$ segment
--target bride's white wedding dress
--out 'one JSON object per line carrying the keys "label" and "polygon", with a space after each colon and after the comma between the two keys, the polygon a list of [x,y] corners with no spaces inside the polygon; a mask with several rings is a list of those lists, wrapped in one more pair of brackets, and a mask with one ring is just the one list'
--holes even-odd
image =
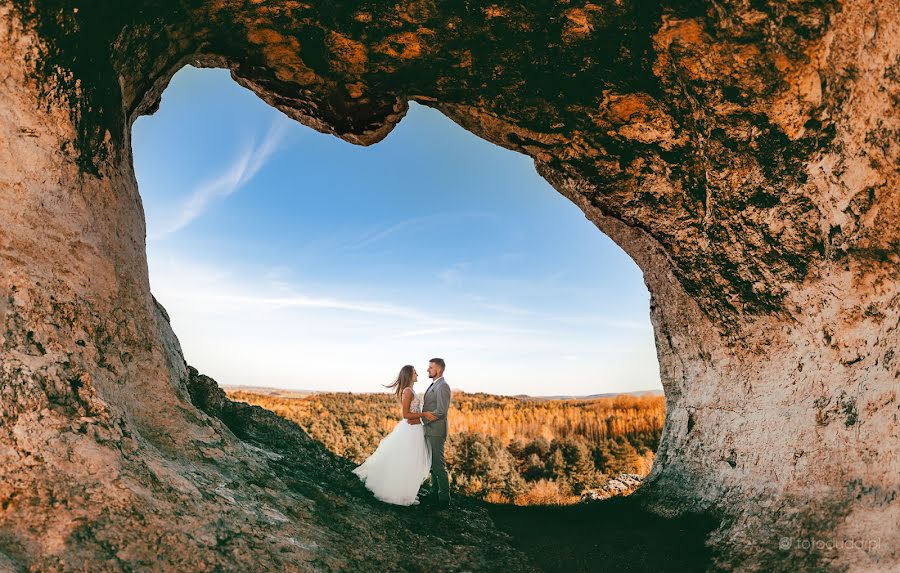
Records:
{"label": "bride's white wedding dress", "polygon": [[[374,453],[353,471],[379,500],[393,504],[406,506],[418,503],[417,494],[422,483],[429,473],[431,462],[431,452],[424,438],[424,427],[420,424],[409,424],[406,419],[401,419],[393,430],[382,439]],[[422,396],[414,394],[410,407],[410,412],[422,412]]]}

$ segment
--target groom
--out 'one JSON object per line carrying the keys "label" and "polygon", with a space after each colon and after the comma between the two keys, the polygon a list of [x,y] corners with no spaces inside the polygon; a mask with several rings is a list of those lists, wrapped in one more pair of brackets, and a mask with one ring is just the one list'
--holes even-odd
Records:
{"label": "groom", "polygon": [[434,413],[433,419],[422,418],[425,438],[429,445],[432,453],[431,471],[432,483],[431,493],[425,497],[426,501],[440,509],[446,509],[450,508],[449,481],[444,456],[444,447],[448,432],[447,415],[451,399],[451,389],[443,377],[445,366],[444,360],[440,358],[434,358],[429,361],[428,374],[433,381],[424,394],[422,411]]}

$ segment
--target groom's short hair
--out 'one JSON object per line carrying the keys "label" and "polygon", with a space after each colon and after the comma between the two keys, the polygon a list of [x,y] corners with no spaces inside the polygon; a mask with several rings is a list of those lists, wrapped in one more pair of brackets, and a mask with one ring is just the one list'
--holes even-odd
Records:
{"label": "groom's short hair", "polygon": [[433,358],[428,361],[437,365],[441,368],[441,372],[445,370],[445,361],[441,358]]}

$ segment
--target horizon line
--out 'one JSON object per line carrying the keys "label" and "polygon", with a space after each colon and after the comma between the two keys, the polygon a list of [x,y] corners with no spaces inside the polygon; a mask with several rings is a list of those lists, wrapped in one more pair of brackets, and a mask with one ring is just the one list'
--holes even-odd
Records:
{"label": "horizon line", "polygon": [[[665,394],[664,388],[653,388],[615,392],[599,392],[591,394],[551,394],[547,395],[515,394],[504,394],[484,391],[474,392],[457,389],[454,391],[465,394],[485,394],[515,398],[520,397],[553,399],[573,399],[599,397],[653,393]],[[250,389],[271,390],[304,394],[344,393],[361,395],[366,394],[387,394],[390,392],[358,392],[346,390],[327,390],[293,389],[265,386],[234,384],[221,384],[217,383],[221,389]]]}

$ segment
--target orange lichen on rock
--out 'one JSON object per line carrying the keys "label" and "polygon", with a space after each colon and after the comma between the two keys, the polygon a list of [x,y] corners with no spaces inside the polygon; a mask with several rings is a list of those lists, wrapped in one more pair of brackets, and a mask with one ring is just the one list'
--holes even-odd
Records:
{"label": "orange lichen on rock", "polygon": [[693,19],[680,19],[663,17],[663,24],[653,38],[654,45],[658,52],[666,52],[674,44],[679,44],[687,46],[704,44],[708,44],[708,37],[701,22]]}
{"label": "orange lichen on rock", "polygon": [[274,43],[282,43],[284,39],[283,35],[273,29],[265,28],[251,28],[247,34],[248,39],[254,44],[263,45]]}
{"label": "orange lichen on rock", "polygon": [[591,113],[593,123],[610,135],[644,143],[656,143],[665,149],[670,149],[685,138],[676,136],[674,120],[659,108],[658,104],[649,95],[641,93],[623,94],[606,93],[596,112]]}
{"label": "orange lichen on rock", "polygon": [[615,121],[628,122],[636,115],[644,116],[649,115],[652,98],[644,94],[637,93],[635,94],[613,95],[609,96],[607,108],[609,118]]}
{"label": "orange lichen on rock", "polygon": [[663,17],[663,24],[652,39],[657,56],[653,71],[659,76],[664,76],[668,74],[673,60],[677,60],[680,69],[684,69],[694,77],[701,77],[699,54],[703,52],[705,46],[710,46],[710,39],[704,30],[703,24],[696,20],[690,19],[686,20]]}
{"label": "orange lichen on rock", "polygon": [[434,9],[433,1],[428,0],[423,1],[414,1],[398,4],[395,8],[397,17],[404,22],[418,25],[423,23],[427,20]]}
{"label": "orange lichen on rock", "polygon": [[471,68],[473,61],[473,57],[471,51],[466,50],[460,54],[460,60],[456,67],[463,68]]}
{"label": "orange lichen on rock", "polygon": [[492,5],[481,9],[486,18],[491,19],[500,17],[504,17],[508,15],[508,9],[496,5]]}
{"label": "orange lichen on rock", "polygon": [[733,50],[729,50],[732,60],[734,64],[734,68],[738,69],[753,65],[761,56],[761,52],[757,46],[750,44],[746,44],[740,46]]}
{"label": "orange lichen on rock", "polygon": [[568,20],[565,24],[562,36],[563,40],[568,41],[579,39],[588,35],[594,30],[584,9],[578,8],[574,8],[565,12],[565,16]]}
{"label": "orange lichen on rock", "polygon": [[395,59],[406,60],[418,59],[422,54],[422,42],[420,36],[412,32],[404,32],[389,36],[374,46],[374,51],[381,53]]}
{"label": "orange lichen on rock", "polygon": [[364,93],[364,84],[360,82],[353,83],[345,84],[345,88],[349,96],[354,99],[358,99],[362,97]]}
{"label": "orange lichen on rock", "polygon": [[332,32],[328,35],[327,44],[329,49],[335,59],[330,61],[330,65],[335,71],[353,74],[359,74],[363,72],[368,61],[367,49],[364,44],[351,39],[337,32]]}
{"label": "orange lichen on rock", "polygon": [[821,105],[823,95],[821,77],[819,71],[819,67],[816,63],[821,55],[817,53],[821,46],[816,46],[808,51],[808,60],[806,65],[783,56],[776,60],[777,69],[784,74],[784,81],[787,87],[779,97],[775,98],[770,109],[770,114],[774,122],[778,124],[789,138],[796,139],[803,136],[806,130],[804,126],[807,121],[810,112]]}
{"label": "orange lichen on rock", "polygon": [[276,70],[276,77],[283,81],[290,81],[305,85],[318,82],[320,78],[305,64],[300,56],[300,44],[296,37],[284,35],[275,30],[268,28],[253,28],[248,31],[247,36],[251,43],[262,46],[262,52],[268,64]]}
{"label": "orange lichen on rock", "polygon": [[770,88],[773,74],[777,69],[769,52],[755,44],[740,42],[715,40],[705,31],[702,23],[695,20],[664,19],[664,24],[652,39],[658,55],[653,72],[662,77],[671,74],[673,64],[677,67],[679,77],[684,81],[720,83],[725,82],[750,93],[761,93]]}
{"label": "orange lichen on rock", "polygon": [[604,11],[602,7],[591,3],[587,3],[582,7],[569,9],[564,14],[567,21],[565,22],[562,37],[563,41],[569,42],[585,38],[589,36],[595,29],[599,25],[598,20]]}

